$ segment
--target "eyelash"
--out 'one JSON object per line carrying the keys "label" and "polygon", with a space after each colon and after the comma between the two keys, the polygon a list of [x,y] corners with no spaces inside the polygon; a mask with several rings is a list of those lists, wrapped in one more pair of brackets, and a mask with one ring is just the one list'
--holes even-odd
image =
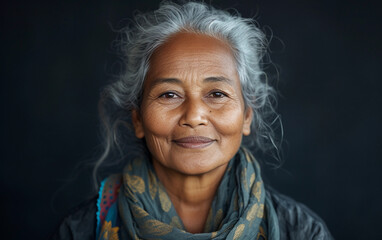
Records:
{"label": "eyelash", "polygon": [[[208,95],[209,97],[218,98],[228,97],[228,93],[227,95],[225,92],[218,90],[215,90],[211,91]],[[221,96],[216,96],[217,95],[216,94],[220,95]],[[216,95],[214,96],[212,95]]]}
{"label": "eyelash", "polygon": [[[162,93],[159,97],[160,98],[165,98],[172,99],[176,97],[179,97],[176,93],[172,92],[164,92],[166,93]],[[169,97],[169,95],[172,95],[172,97]]]}
{"label": "eyelash", "polygon": [[[214,90],[207,94],[207,97],[212,98],[221,98],[228,97],[228,94],[220,90]],[[166,92],[159,95],[158,99],[159,98],[163,98],[170,99],[179,98],[179,95],[177,93],[173,92]]]}

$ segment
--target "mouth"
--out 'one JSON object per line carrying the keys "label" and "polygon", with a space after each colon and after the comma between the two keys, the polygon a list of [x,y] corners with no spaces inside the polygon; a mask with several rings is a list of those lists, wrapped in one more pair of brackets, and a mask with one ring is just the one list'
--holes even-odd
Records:
{"label": "mouth", "polygon": [[173,140],[174,143],[181,147],[185,148],[189,148],[193,149],[198,148],[204,148],[210,145],[215,142],[215,140],[207,137],[199,136],[188,136],[190,137],[186,137]]}

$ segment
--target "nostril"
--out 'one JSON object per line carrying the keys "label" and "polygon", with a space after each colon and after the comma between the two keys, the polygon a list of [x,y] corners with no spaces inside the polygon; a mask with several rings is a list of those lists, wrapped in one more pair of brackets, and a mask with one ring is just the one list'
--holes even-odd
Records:
{"label": "nostril", "polygon": [[194,128],[200,126],[204,126],[208,125],[208,116],[212,111],[212,109],[207,108],[204,102],[200,99],[188,98],[182,105],[182,115],[179,121],[179,126]]}

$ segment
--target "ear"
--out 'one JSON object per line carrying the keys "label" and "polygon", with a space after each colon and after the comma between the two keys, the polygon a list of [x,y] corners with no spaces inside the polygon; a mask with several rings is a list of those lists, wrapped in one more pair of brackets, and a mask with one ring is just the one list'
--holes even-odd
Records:
{"label": "ear", "polygon": [[134,128],[135,132],[135,136],[138,138],[143,138],[144,136],[143,126],[140,114],[138,110],[137,109],[133,109],[132,112],[132,121]]}
{"label": "ear", "polygon": [[244,117],[243,130],[243,134],[244,136],[248,136],[251,132],[251,125],[253,117],[253,111],[251,107],[247,107],[246,111],[245,109]]}

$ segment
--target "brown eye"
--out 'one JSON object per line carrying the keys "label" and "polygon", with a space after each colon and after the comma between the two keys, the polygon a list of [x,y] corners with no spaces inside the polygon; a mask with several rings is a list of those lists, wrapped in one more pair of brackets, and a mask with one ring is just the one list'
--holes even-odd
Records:
{"label": "brown eye", "polygon": [[216,98],[222,98],[228,96],[224,93],[219,91],[213,91],[215,92],[211,92],[209,95],[209,97]]}
{"label": "brown eye", "polygon": [[169,98],[169,99],[173,98],[177,98],[178,96],[178,95],[172,92],[167,92],[162,94],[158,97],[161,98]]}

